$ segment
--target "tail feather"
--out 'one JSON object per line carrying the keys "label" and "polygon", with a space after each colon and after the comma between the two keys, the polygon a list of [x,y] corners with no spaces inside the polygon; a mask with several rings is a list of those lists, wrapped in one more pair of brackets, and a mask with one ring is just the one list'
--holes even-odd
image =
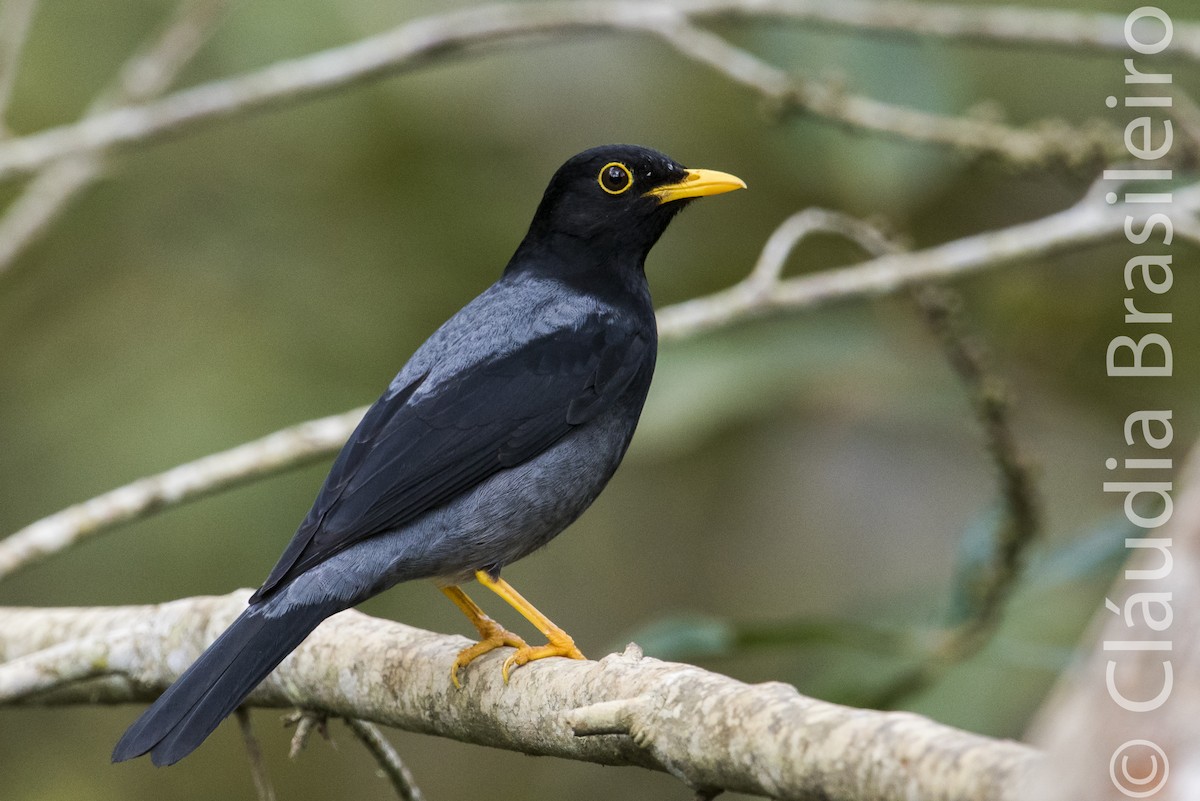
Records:
{"label": "tail feather", "polygon": [[115,747],[111,761],[120,762],[150,753],[155,766],[172,765],[195,750],[245,698],[323,619],[338,610],[319,605],[291,607],[275,617],[258,605],[249,607],[127,730]]}

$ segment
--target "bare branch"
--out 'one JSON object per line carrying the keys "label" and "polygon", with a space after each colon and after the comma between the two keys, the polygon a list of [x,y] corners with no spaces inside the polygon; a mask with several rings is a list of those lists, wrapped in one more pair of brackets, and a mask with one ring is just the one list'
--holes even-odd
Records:
{"label": "bare branch", "polygon": [[[665,339],[688,337],[749,318],[785,310],[792,311],[812,308],[840,300],[887,295],[904,287],[935,280],[946,280],[1024,260],[1039,258],[1101,242],[1121,234],[1128,208],[1122,204],[1110,205],[1091,194],[1073,207],[1034,221],[963,238],[922,250],[881,256],[858,265],[782,280],[764,289],[760,281],[746,280],[724,291],[671,306],[659,312],[660,335]],[[1177,214],[1196,214],[1200,206],[1200,183],[1175,192],[1171,209]],[[1146,212],[1149,207],[1144,205],[1136,213]]]}
{"label": "bare branch", "polygon": [[307,710],[299,709],[284,717],[284,726],[295,726],[289,749],[289,758],[296,759],[307,745],[313,731],[317,731],[336,750],[336,744],[329,736],[327,725],[327,717],[318,713]]}
{"label": "bare branch", "polygon": [[856,244],[869,256],[878,257],[899,251],[898,247],[875,226],[864,221],[839,212],[813,207],[792,215],[772,233],[765,245],[756,264],[745,282],[766,291],[781,280],[786,263],[794,249],[811,234],[825,233],[838,235]]}
{"label": "bare branch", "polygon": [[379,763],[381,768],[402,801],[424,801],[424,795],[416,784],[415,779],[397,751],[374,724],[354,718],[346,718],[345,723]]}
{"label": "bare branch", "polygon": [[916,288],[912,295],[928,328],[937,338],[950,365],[965,388],[985,438],[987,448],[998,474],[1000,489],[1000,515],[991,530],[990,545],[986,558],[960,566],[956,579],[958,615],[935,642],[922,661],[871,696],[867,706],[889,708],[940,679],[949,668],[978,653],[994,635],[1006,602],[1020,575],[1024,556],[1038,534],[1040,525],[1033,478],[1016,443],[1007,394],[1001,381],[989,370],[983,349],[968,333],[962,320],[962,298],[958,293],[941,286],[927,285]]}
{"label": "bare branch", "polygon": [[1004,157],[1022,165],[1058,161],[1073,164],[1088,163],[1110,153],[1116,145],[1106,129],[1077,130],[1063,123],[1033,129],[1017,129],[988,120],[932,114],[855,95],[816,81],[794,81],[787,74],[712,33],[695,28],[688,21],[685,8],[665,2],[553,2],[483,6],[414,20],[389,31],[351,44],[276,63],[252,73],[183,90],[154,103],[128,106],[0,144],[0,178],[31,172],[63,157],[151,140],[232,116],[288,102],[296,102],[354,83],[404,71],[499,44],[518,44],[587,32],[633,32],[657,37],[682,53],[755,90],[783,110],[797,110],[857,128]]}
{"label": "bare branch", "polygon": [[958,635],[959,647],[971,654],[978,647],[970,641],[995,627],[1004,600],[1019,574],[1022,555],[1035,538],[1040,525],[1035,491],[1027,462],[1020,452],[1012,426],[1010,405],[1004,385],[990,370],[983,348],[967,331],[962,318],[962,297],[941,287],[925,286],[913,294],[931,332],[939,339],[949,363],[964,385],[983,431],[988,449],[999,476],[1004,521],[998,526],[998,537],[991,562],[984,571],[972,600],[975,610]]}
{"label": "bare branch", "polygon": [[0,542],[0,578],[32,562],[71,546],[84,537],[145,516],[159,510],[259,477],[265,476],[321,458],[340,448],[365,411],[365,407],[341,414],[306,422],[274,433],[255,441],[184,464],[160,474],[144,478],[63,510],[28,526]]}
{"label": "bare branch", "polygon": [[244,742],[258,801],[275,801],[276,796],[263,759],[262,751],[257,738],[254,733],[249,714],[245,707],[240,707],[234,712]]}
{"label": "bare branch", "polygon": [[[172,19],[150,46],[130,59],[121,70],[115,86],[104,91],[92,105],[88,113],[93,115],[120,104],[148,100],[164,92],[184,65],[192,58],[215,26],[228,0],[184,0]],[[42,234],[78,193],[101,176],[105,163],[99,152],[76,154],[48,165],[37,174],[19,197],[11,203],[0,223],[0,275],[8,270],[18,256]]]}
{"label": "bare branch", "polygon": [[[886,254],[849,267],[791,278],[781,278],[786,261],[799,241],[813,232],[824,231],[847,236],[871,252],[883,252],[888,243],[872,226],[834,212],[811,208],[790,218],[770,237],[749,277],[729,289],[662,309],[657,313],[662,340],[683,339],[768,314],[800,311],[838,301],[878,296],[933,280],[943,280],[1093,244],[1121,235],[1127,208],[1123,205],[1110,206],[1094,191],[1074,207],[1038,220],[912,252]],[[61,511],[21,529],[0,542],[0,578],[75,544],[80,539],[218,490],[274,474],[331,455],[341,447],[365,411],[365,407],[285,429],[257,440],[137,481]],[[1173,213],[1196,215],[1200,205],[1199,184],[1174,192]],[[1152,210],[1143,204],[1138,213]]]}
{"label": "bare branch", "polygon": [[0,274],[5,273],[21,254],[42,235],[75,196],[99,177],[102,170],[100,157],[89,154],[68,157],[45,168],[34,177],[18,198],[11,203],[0,221]]}
{"label": "bare branch", "polygon": [[[995,628],[1005,600],[1019,573],[1020,558],[1037,533],[1038,523],[1032,479],[1018,449],[1010,425],[1008,404],[1001,384],[988,372],[981,347],[968,336],[961,319],[961,297],[948,288],[927,284],[916,286],[912,293],[921,314],[943,348],[948,361],[965,386],[999,474],[1003,511],[990,564],[983,570],[966,618],[943,635],[923,662],[876,694],[867,706],[890,709],[899,700],[929,685],[950,666],[978,652]],[[901,253],[900,248],[873,226],[855,218],[815,208],[793,215],[772,234],[751,274],[739,285],[768,297],[781,280],[787,258],[806,236],[818,232],[835,233],[856,243],[868,254],[879,257]]]}
{"label": "bare branch", "polygon": [[0,659],[0,704],[31,697],[76,682],[108,674],[113,653],[129,645],[127,634],[116,632],[102,638],[84,637],[67,641],[25,654],[14,659]]}
{"label": "bare branch", "polygon": [[[854,709],[807,698],[784,684],[747,685],[695,667],[643,658],[636,649],[598,661],[546,660],[519,670],[506,685],[498,669],[504,654],[487,655],[471,666],[459,691],[449,682],[447,670],[465,641],[462,637],[438,635],[350,611],[329,618],[249,697],[248,704],[310,709],[535,755],[549,755],[611,765],[636,765],[670,772],[696,790],[729,789],[781,799],[825,798],[829,801],[880,801],[906,797],[937,801],[1013,801],[1023,798],[1021,782],[1039,763],[1038,753],[1025,746],[966,733],[913,714]],[[136,630],[137,634],[106,667],[128,679],[125,689],[106,683],[85,682],[30,701],[38,703],[73,703],[128,699],[130,689],[147,699],[159,693],[245,606],[247,590],[226,596],[180,600],[159,606],[79,609],[0,609],[0,660],[66,643]]]}
{"label": "bare branch", "polygon": [[37,4],[37,0],[7,0],[0,9],[0,141],[7,135],[5,120],[17,72],[21,54]]}
{"label": "bare branch", "polygon": [[[672,5],[695,17],[762,18],[782,18],[848,29],[943,39],[954,43],[973,42],[1007,46],[1033,46],[1067,50],[1125,53],[1129,47],[1124,35],[1125,15],[1043,8],[1033,5],[961,5],[900,0],[675,0]],[[1200,23],[1175,19],[1170,56],[1200,61]]]}
{"label": "bare branch", "polygon": [[682,23],[664,26],[655,32],[686,56],[712,67],[732,80],[759,93],[778,114],[796,112],[818,116],[832,122],[901,139],[956,148],[966,153],[994,155],[1020,166],[1055,163],[1077,166],[1105,163],[1126,155],[1117,128],[1103,123],[1095,123],[1079,129],[1064,122],[1046,122],[1031,128],[1016,128],[981,117],[939,115],[850,93],[834,83],[796,78],[708,31]]}
{"label": "bare branch", "polygon": [[256,72],[187,89],[149,105],[127,107],[8,142],[0,152],[0,178],[33,170],[67,155],[162,137],[188,127],[280,103],[300,100],[356,82],[416,67],[503,41],[525,42],[532,38],[614,28],[645,30],[678,20],[678,12],[661,4],[590,2],[484,6],[413,20],[385,33],[303,57],[277,62]]}

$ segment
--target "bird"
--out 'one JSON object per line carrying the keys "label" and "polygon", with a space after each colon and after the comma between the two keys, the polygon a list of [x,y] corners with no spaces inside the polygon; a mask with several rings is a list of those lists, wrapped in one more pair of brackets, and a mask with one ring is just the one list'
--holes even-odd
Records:
{"label": "bird", "polygon": [[[593,147],[570,158],[552,175],[525,235],[497,281],[455,313],[419,347],[362,419],[340,452],[308,512],[263,584],[252,594],[244,611],[126,731],[113,749],[113,763],[149,754],[155,766],[172,765],[195,750],[282,660],[325,619],[401,582],[430,578],[471,621],[481,639],[458,654],[449,672],[455,687],[468,664],[496,648],[514,647],[501,668],[506,684],[513,669],[546,657],[584,658],[573,639],[501,578],[501,570],[546,544],[577,519],[603,490],[627,451],[650,386],[657,355],[657,326],[644,266],[647,255],[679,211],[697,198],[745,188],[743,180],[722,171],[686,168],[661,152],[634,144]],[[488,616],[460,587],[472,578],[501,597],[546,636],[547,644],[532,646]]]}

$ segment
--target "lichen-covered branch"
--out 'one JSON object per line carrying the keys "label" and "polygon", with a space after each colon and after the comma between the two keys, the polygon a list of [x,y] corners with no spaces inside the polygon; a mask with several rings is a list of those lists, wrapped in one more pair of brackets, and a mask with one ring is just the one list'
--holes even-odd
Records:
{"label": "lichen-covered branch", "polygon": [[66,641],[10,659],[0,659],[0,703],[42,693],[70,683],[108,674],[107,666],[113,662],[113,653],[129,645],[122,634],[107,637],[86,637]]}
{"label": "lichen-covered branch", "polygon": [[[500,675],[503,652],[482,657],[464,673],[461,691],[451,683],[448,670],[465,639],[423,631],[349,611],[330,618],[249,697],[252,705],[304,708],[536,755],[549,755],[611,765],[634,765],[667,771],[699,791],[733,790],[782,799],[869,801],[920,798],[924,801],[1017,801],[1023,781],[1038,765],[1039,754],[1025,745],[973,735],[912,714],[854,709],[806,698],[784,684],[748,685],[695,667],[644,658],[635,647],[596,662],[552,659],[521,668],[506,686]],[[0,609],[0,688],[7,687],[7,670],[41,651],[112,636],[118,644],[101,656],[89,650],[85,657],[109,676],[101,681],[64,682],[37,695],[0,693],[3,703],[39,704],[147,700],[165,688],[244,607],[247,590],[225,596],[187,599],[156,606],[78,609]],[[66,651],[58,670],[70,678],[70,654]]]}

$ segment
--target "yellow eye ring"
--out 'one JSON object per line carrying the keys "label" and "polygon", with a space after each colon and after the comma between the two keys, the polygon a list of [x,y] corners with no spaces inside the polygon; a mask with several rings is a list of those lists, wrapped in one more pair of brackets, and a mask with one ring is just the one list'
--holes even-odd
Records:
{"label": "yellow eye ring", "polygon": [[619,162],[610,162],[603,167],[598,174],[597,181],[601,188],[607,193],[613,195],[619,195],[625,192],[632,186],[634,181],[632,173],[627,166]]}

